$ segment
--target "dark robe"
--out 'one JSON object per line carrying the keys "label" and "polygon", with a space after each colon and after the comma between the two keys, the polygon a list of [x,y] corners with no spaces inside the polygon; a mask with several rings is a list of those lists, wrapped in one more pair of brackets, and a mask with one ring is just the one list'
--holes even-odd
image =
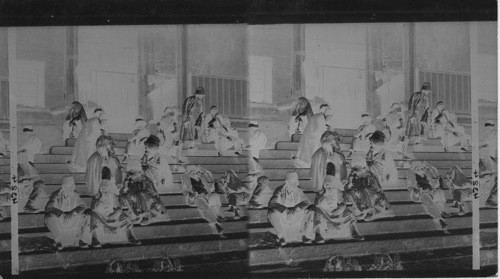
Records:
{"label": "dark robe", "polygon": [[429,102],[428,97],[424,95],[420,90],[419,92],[413,93],[409,100],[408,109],[410,114],[409,119],[407,125],[406,135],[410,137],[423,135],[422,122],[427,122],[428,114],[428,106]]}
{"label": "dark robe", "polygon": [[107,166],[111,171],[111,180],[117,185],[121,185],[123,182],[123,180],[120,161],[115,156],[108,156],[105,158],[97,151],[90,156],[87,162],[86,173],[85,179],[87,186],[87,193],[91,195],[95,195],[98,193],[102,178],[102,167]]}
{"label": "dark robe", "polygon": [[195,96],[189,96],[184,102],[182,108],[182,124],[180,130],[180,136],[181,140],[186,141],[191,141],[199,139],[199,135],[196,127],[201,127],[202,117],[202,105],[201,101],[197,100]]}
{"label": "dark robe", "polygon": [[340,180],[346,180],[348,175],[347,172],[347,165],[345,157],[341,152],[335,152],[328,154],[326,150],[322,146],[313,154],[311,162],[310,176],[312,179],[312,191],[320,191],[323,186],[323,181],[326,175],[326,167],[328,162],[332,162],[335,166],[337,171],[340,175]]}
{"label": "dark robe", "polygon": [[352,180],[351,182],[351,186],[348,190],[344,192],[344,199],[353,203],[354,206],[361,212],[366,210],[370,212],[370,216],[363,219],[366,221],[370,221],[376,219],[380,213],[386,213],[383,217],[392,217],[395,215],[391,212],[391,206],[383,191],[381,186],[376,176],[367,169],[364,176],[351,175]]}

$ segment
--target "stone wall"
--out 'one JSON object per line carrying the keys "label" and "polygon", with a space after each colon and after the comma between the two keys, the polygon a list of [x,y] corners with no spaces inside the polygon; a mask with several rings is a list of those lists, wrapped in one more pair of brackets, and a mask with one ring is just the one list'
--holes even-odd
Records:
{"label": "stone wall", "polygon": [[292,87],[293,81],[292,62],[293,40],[293,25],[268,25],[264,26],[250,25],[248,28],[248,51],[250,56],[259,56],[270,57],[272,60],[272,99],[273,103],[277,103],[289,100],[298,97],[298,93],[293,92]]}
{"label": "stone wall", "polygon": [[7,78],[8,78],[8,48],[7,37],[8,35],[7,28],[0,28],[0,77]]}
{"label": "stone wall", "polygon": [[470,52],[469,29],[469,23],[465,22],[434,22],[430,23],[415,23],[415,39],[416,61],[416,66],[422,69],[441,71],[470,72]]}
{"label": "stone wall", "polygon": [[66,38],[66,27],[26,27],[26,28],[16,28],[16,54],[18,60],[28,60],[41,61],[45,63],[45,105],[48,107],[60,105],[66,103]]}
{"label": "stone wall", "polygon": [[246,32],[246,25],[243,24],[239,25],[189,25],[187,29],[188,61],[188,69],[191,73],[196,74],[239,77],[247,77],[247,64],[246,59],[247,55],[246,48],[247,43]]}

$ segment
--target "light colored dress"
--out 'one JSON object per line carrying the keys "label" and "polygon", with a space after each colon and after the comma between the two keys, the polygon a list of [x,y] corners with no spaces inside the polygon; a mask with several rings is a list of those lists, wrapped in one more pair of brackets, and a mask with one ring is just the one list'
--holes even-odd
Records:
{"label": "light colored dress", "polygon": [[267,144],[267,136],[263,133],[261,129],[255,128],[251,128],[249,135],[249,148],[251,156],[255,158],[260,158],[260,150],[265,149]]}
{"label": "light colored dress", "polygon": [[100,193],[92,200],[92,210],[93,212],[91,220],[91,229],[95,234],[97,240],[102,244],[113,243],[111,244],[125,243],[129,242],[129,238],[128,231],[131,230],[133,224],[130,219],[122,210],[118,200],[118,196],[111,192],[109,192],[104,195]]}
{"label": "light colored dress", "polygon": [[214,181],[210,172],[201,168],[201,175],[197,175],[189,171],[182,175],[182,190],[186,200],[186,204],[192,207],[196,207],[199,211],[202,217],[211,223],[217,223],[217,217],[221,215],[220,209],[222,205],[219,195],[211,192],[214,190]]}
{"label": "light colored dress", "polygon": [[344,187],[340,180],[337,177],[334,189],[330,190],[323,189],[320,193],[318,193],[315,199],[316,210],[315,215],[315,220],[317,224],[317,229],[319,233],[325,240],[334,239],[340,240],[341,239],[351,239],[352,237],[350,227],[357,221],[354,215],[343,203],[343,193]]}
{"label": "light colored dress", "polygon": [[369,138],[371,134],[375,132],[376,129],[374,125],[370,124],[362,124],[357,130],[354,135],[353,140],[351,144],[351,149],[356,152],[368,152],[370,145]]}
{"label": "light colored dress", "polygon": [[326,116],[322,113],[316,113],[310,120],[302,135],[299,143],[298,150],[296,156],[295,162],[296,167],[301,168],[309,168],[311,165],[311,159],[314,153],[321,145],[321,137],[324,132],[328,130],[328,125]]}
{"label": "light colored dress", "polygon": [[383,147],[378,147],[370,149],[366,156],[367,165],[370,171],[376,176],[378,180],[381,184],[385,184],[386,182],[393,183],[397,182],[399,178],[397,169],[393,158],[391,154]]}
{"label": "light colored dress", "polygon": [[151,156],[142,159],[146,159],[146,162],[142,162],[144,173],[154,184],[156,189],[158,193],[165,193],[173,187],[173,177],[172,172],[169,165],[167,156],[159,152]]}
{"label": "light colored dress", "polygon": [[82,171],[86,168],[87,161],[92,154],[97,150],[96,145],[96,141],[99,136],[102,135],[100,119],[96,117],[92,117],[87,121],[85,122],[79,135],[76,141],[72,156],[71,161],[76,169]]}
{"label": "light colored dress", "polygon": [[145,153],[145,149],[144,142],[150,135],[150,130],[145,128],[143,129],[137,129],[132,132],[132,136],[128,140],[125,152],[127,155],[127,171],[132,169],[137,167],[136,166],[140,165],[140,161],[142,157]]}

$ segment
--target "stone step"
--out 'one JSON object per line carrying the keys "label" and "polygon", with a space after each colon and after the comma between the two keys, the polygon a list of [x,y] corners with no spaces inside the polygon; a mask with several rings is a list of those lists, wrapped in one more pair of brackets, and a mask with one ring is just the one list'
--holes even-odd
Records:
{"label": "stone step", "polygon": [[[167,194],[178,194],[182,192],[182,187],[180,182],[174,182],[165,192],[161,192],[159,193],[160,195]],[[44,188],[44,192],[48,195],[61,188],[61,186],[60,181],[59,183],[53,184],[45,184]],[[76,187],[75,191],[82,194],[85,194],[87,189],[86,184],[82,182],[83,183],[76,183]]]}
{"label": "stone step", "polygon": [[[35,167],[41,175],[50,174],[69,174],[73,173],[69,169],[67,164],[36,164]],[[238,173],[239,177],[243,179],[246,175],[248,171],[248,165],[206,165],[204,167],[213,173],[223,173],[229,170],[233,170]],[[287,169],[284,165],[274,168],[267,166],[264,169],[264,173],[269,177],[273,176],[275,172],[297,171],[299,174],[299,178],[308,178],[308,174],[309,168],[295,168],[291,161]],[[399,167],[396,164],[400,178],[406,177],[406,174],[409,169],[405,167]],[[462,170],[466,175],[470,175],[471,171],[471,165],[462,164]],[[440,175],[445,176],[450,169],[449,167],[437,167]],[[10,167],[6,166],[0,166],[0,174],[8,174],[10,171]],[[169,166],[173,171],[173,175],[183,173],[183,171],[179,172],[175,171],[179,164]],[[456,161],[460,163],[464,161]],[[123,165],[125,168],[126,164]]]}
{"label": "stone step", "polygon": [[[349,134],[344,134],[340,133],[340,135],[341,143],[345,143],[350,144],[352,141],[353,136],[354,132],[353,132]],[[291,141],[294,142],[300,142],[301,136],[303,135],[294,134],[293,136],[292,134]]]}
{"label": "stone step", "polygon": [[[472,242],[472,234],[453,234],[451,235],[441,236],[413,237],[396,239],[365,241],[358,242],[352,241],[341,242],[337,241],[329,243],[317,245],[306,245],[283,247],[285,248],[254,249],[250,251],[249,265],[252,267],[282,264],[298,263],[306,261],[312,261],[325,260],[332,255],[336,253],[340,253],[345,257],[350,257],[369,256],[373,254],[379,254],[385,249],[389,253],[404,253],[419,252],[464,247],[470,247]],[[453,218],[447,219],[454,228],[471,228],[471,217]],[[435,230],[435,226],[431,219],[425,219],[414,223],[419,223],[422,232]],[[488,239],[482,238],[482,247],[494,247],[497,245],[495,236]],[[391,233],[397,233],[400,231],[407,231],[404,226],[389,226]],[[372,233],[368,232],[365,236],[371,236],[378,231],[373,229]],[[361,229],[360,222],[357,229]]]}
{"label": "stone step", "polygon": [[[407,188],[406,183],[406,178],[399,178],[398,181],[390,183],[382,183],[382,188],[385,190],[393,189],[398,190],[406,189]],[[281,179],[275,179],[271,177],[269,183],[270,188],[274,189],[275,188],[283,185],[285,180]],[[304,189],[310,189],[312,186],[312,180],[308,179],[300,179],[300,187]]]}
{"label": "stone step", "polygon": [[[62,176],[70,174],[74,176],[76,183],[83,183],[86,181],[84,179],[85,173],[72,173],[67,170],[57,173],[40,173],[40,179],[47,184],[59,184],[62,178]],[[288,169],[265,169],[265,175],[274,180],[284,180]],[[310,179],[309,173],[309,169],[289,169],[292,171],[296,171],[300,179]],[[220,180],[221,177],[225,175],[225,172],[218,171],[216,172],[211,172],[216,180]],[[182,173],[173,173],[173,182],[180,182],[181,180]],[[398,169],[399,178],[406,178],[407,169]],[[236,172],[240,179],[244,179],[248,172]],[[0,179],[5,180],[3,181],[9,180],[9,174],[0,174]],[[446,169],[438,169],[440,174],[440,175],[444,176],[450,170]],[[471,172],[471,169],[463,169],[464,174],[470,176]]]}
{"label": "stone step", "polygon": [[[202,144],[196,144],[195,147],[201,150],[215,150],[215,146],[214,143],[200,143]],[[115,144],[115,148],[125,148],[128,142],[128,140],[115,140],[114,142]],[[76,140],[75,138],[71,138],[66,140],[65,145],[67,147],[74,147],[76,142]]]}
{"label": "stone step", "polygon": [[[412,202],[409,191],[405,189],[385,189],[384,192],[386,196],[390,203],[404,203],[408,205],[412,205],[415,204],[420,205],[420,203]],[[262,199],[262,204],[267,205],[271,197],[272,197],[273,191],[269,191],[261,194],[263,195]],[[311,191],[305,191],[305,193],[311,203],[314,203],[316,195],[316,193]],[[446,199],[450,202],[452,201],[452,196],[451,191],[447,190],[445,192]],[[455,212],[455,209],[451,210]]]}
{"label": "stone step", "polygon": [[[85,173],[73,173],[66,171],[67,172],[55,173],[40,173],[40,178],[44,183],[49,184],[59,184],[61,181],[63,176],[67,175],[71,175],[75,178],[75,183],[85,183]],[[173,182],[181,182],[182,173],[173,173]],[[219,181],[221,177],[225,175],[225,172],[213,172],[214,178]],[[0,174],[0,179],[5,180],[9,180],[9,174]],[[246,172],[238,172],[239,177],[243,179],[246,174]]]}
{"label": "stone step", "polygon": [[[213,164],[211,165],[204,165],[203,167],[208,170],[212,172],[220,172],[229,170],[233,170],[239,172],[248,172],[248,164],[223,164],[217,165]],[[35,169],[40,173],[64,173],[69,172],[68,164],[35,164]],[[9,167],[0,166],[0,173],[4,173],[4,170],[9,170]],[[181,164],[171,164],[170,167],[175,170]],[[127,164],[122,162],[122,166],[126,168]]]}
{"label": "stone step", "polygon": [[[166,208],[176,210],[180,208],[184,210],[188,207],[184,195],[180,192],[169,194],[160,194],[161,199]],[[60,188],[60,186],[56,187],[45,187],[45,193],[41,194],[39,198],[40,200],[40,204],[45,204],[49,201],[50,195],[54,192],[48,192],[51,190],[56,190]],[[89,208],[91,206],[92,196],[82,195],[81,197]],[[220,195],[220,198],[223,205],[227,206],[227,199],[225,195]],[[26,204],[21,204],[19,208],[19,212],[24,212],[22,207]]]}
{"label": "stone step", "polygon": [[[354,135],[354,131],[356,130],[351,130],[353,131],[352,133],[340,134],[342,143],[348,143],[350,144]],[[441,145],[440,139],[438,138],[436,139],[423,139],[422,142],[423,145]],[[302,135],[293,134],[291,138],[291,142],[300,142],[300,140]]]}
{"label": "stone step", "polygon": [[10,158],[0,158],[0,166],[9,166],[10,164]]}
{"label": "stone step", "polygon": [[[247,164],[248,159],[244,157],[230,156],[223,156],[215,158],[211,157],[197,156],[193,155],[188,157],[181,158],[185,163],[190,164],[204,165],[223,164]],[[64,164],[71,159],[71,155],[66,155],[44,154],[35,155],[35,164],[49,164],[47,163]],[[116,157],[121,161],[122,161],[124,157],[120,155]]]}
{"label": "stone step", "polygon": [[[470,152],[464,152],[452,150],[449,152],[435,150],[434,152],[426,151],[414,151],[409,154],[410,158],[417,160],[432,160],[438,158],[442,160],[471,160],[472,157]],[[260,155],[260,159],[289,159],[296,155],[298,151],[292,150],[261,150]],[[402,159],[400,155],[393,154],[393,159]],[[347,156],[349,152],[343,151],[344,155]]]}
{"label": "stone step", "polygon": [[[434,140],[427,140],[427,141],[420,145],[409,145],[408,147],[408,151],[412,151],[414,150],[419,151],[423,150],[430,151],[436,150],[441,151],[443,150],[442,143],[441,145],[440,141]],[[297,150],[299,145],[299,142],[284,141],[278,141],[275,146],[275,149],[282,150]],[[340,149],[349,151],[351,145],[350,143],[341,143]],[[426,144],[426,142],[430,142],[433,144]]]}
{"label": "stone step", "polygon": [[[394,214],[398,217],[421,216],[425,216],[432,217],[427,212],[423,205],[419,203],[408,203],[406,204],[393,204],[392,207]],[[249,210],[248,214],[249,218],[249,224],[261,226],[265,224],[269,224],[267,215],[268,209],[266,208],[259,209],[253,209]],[[452,203],[447,203],[446,205],[447,211],[451,214],[458,214],[458,208],[452,208]],[[312,203],[315,199],[311,199]]]}
{"label": "stone step", "polygon": [[[296,168],[292,160],[288,158],[284,159],[280,158],[275,159],[271,159],[267,158],[268,159],[260,159],[259,162],[263,169],[274,168],[287,169],[292,168]],[[443,161],[436,158],[431,160],[426,160],[426,162],[432,165],[437,168],[448,168],[448,169],[452,166],[458,166],[461,168],[471,168],[472,162],[469,160],[453,160]],[[406,160],[397,159],[395,160],[396,166],[400,166],[400,164],[406,162]],[[347,158],[348,163],[352,161],[351,158]]]}
{"label": "stone step", "polygon": [[[112,259],[118,256],[126,261],[134,261],[152,258],[160,258],[166,255],[170,258],[177,258],[195,255],[201,256],[206,255],[231,252],[244,251],[248,248],[246,239],[221,239],[219,240],[198,241],[183,243],[150,243],[137,246],[112,246],[95,249],[79,249],[75,251],[62,251],[55,253],[48,253],[25,255],[20,255],[20,271],[51,269],[64,267],[65,269],[83,265],[92,265],[107,264]],[[148,232],[152,235],[164,235],[168,236],[170,232],[175,232],[172,227],[168,230]],[[241,228],[228,228],[227,231],[237,231]],[[245,230],[246,226],[242,226],[241,231]]]}
{"label": "stone step", "polygon": [[[430,270],[437,270],[442,268],[444,263],[447,269],[456,269],[454,272],[459,275],[460,270],[468,270],[472,264],[472,256],[471,252],[457,256],[457,250],[462,250],[468,248],[452,248],[450,249],[439,249],[434,251],[430,250],[426,251],[412,251],[400,253],[402,260],[402,265],[408,273],[414,270],[422,270],[422,262],[426,264],[425,266],[430,268]],[[293,265],[286,264],[257,266],[250,271],[251,274],[257,272],[261,274],[286,273],[291,274],[301,272],[322,272],[327,259],[314,260],[310,261],[306,259],[292,263]],[[481,269],[487,268],[491,270],[491,275],[497,269],[498,249],[484,246],[488,248],[480,250],[480,263]],[[481,233],[481,240],[482,246],[494,242],[492,235],[493,233],[485,234]],[[431,255],[432,258],[427,258],[426,254]],[[489,241],[482,241],[486,237]],[[369,259],[374,260],[372,255]],[[367,258],[367,256],[361,258]]]}
{"label": "stone step", "polygon": [[131,135],[130,133],[109,133],[108,135],[112,137],[115,141],[127,141],[128,139]]}
{"label": "stone step", "polygon": [[[210,156],[217,157],[218,155],[216,150],[207,150],[197,149],[194,149],[190,150],[184,150],[182,154],[182,156]],[[49,153],[51,154],[60,155],[71,155],[73,151],[74,147],[62,146],[52,146]],[[224,157],[225,156],[235,156],[234,154],[234,150],[228,150],[223,152]],[[123,155],[124,153],[124,148],[115,148],[116,155]],[[247,155],[249,151],[243,151],[242,154]]]}
{"label": "stone step", "polygon": [[[498,267],[498,249],[482,249],[484,250],[480,250],[480,263],[481,267],[485,267],[492,266]],[[484,237],[480,236],[482,240],[482,238]]]}
{"label": "stone step", "polygon": [[[125,148],[127,144],[127,139],[125,140],[114,140],[115,146],[115,148]],[[65,146],[70,147],[74,147],[76,142],[76,138],[70,138],[65,140]]]}
{"label": "stone step", "polygon": [[[167,208],[167,213],[170,220],[156,220],[159,221],[176,221],[197,220],[200,222],[205,222],[200,212],[197,208],[189,207],[183,208]],[[47,230],[45,226],[44,219],[45,213],[23,214],[19,214],[19,229],[22,230],[30,229],[31,230]],[[10,232],[10,221],[0,221],[0,234],[5,234]],[[224,212],[227,210],[227,206],[222,208],[223,213],[229,218],[233,217],[232,213]],[[89,207],[90,206],[91,198],[83,198]],[[242,211],[240,215],[246,216]]]}
{"label": "stone step", "polygon": [[[377,220],[369,222],[357,222],[356,227],[360,233],[365,236],[383,235],[388,234],[393,235],[405,233],[419,233],[432,231],[436,231],[436,224],[434,223],[432,218],[415,218],[410,216],[406,218],[400,218],[391,220],[391,218]],[[472,217],[470,216],[456,216],[445,219],[449,226],[448,230],[467,229],[472,228]],[[269,232],[275,234],[275,230],[267,220],[267,217],[263,222],[257,223],[251,223],[249,229],[249,234],[254,235]],[[481,224],[496,224],[498,220],[497,213],[497,209],[480,209],[480,220]]]}

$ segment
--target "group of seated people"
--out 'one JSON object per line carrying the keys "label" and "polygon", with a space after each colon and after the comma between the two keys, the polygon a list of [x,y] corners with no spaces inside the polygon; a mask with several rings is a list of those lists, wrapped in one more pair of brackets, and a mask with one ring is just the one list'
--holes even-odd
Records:
{"label": "group of seated people", "polygon": [[[135,128],[127,142],[123,161],[119,161],[115,151],[114,140],[108,135],[107,116],[101,107],[84,106],[78,102],[74,102],[66,108],[69,112],[63,127],[63,138],[76,138],[72,155],[68,165],[71,172],[85,172],[85,189],[76,193],[73,177],[65,177],[61,189],[52,194],[48,204],[40,203],[44,185],[34,168],[34,155],[40,152],[41,141],[33,134],[33,128],[24,130],[32,138],[27,148],[23,148],[19,151],[27,153],[27,164],[20,162],[20,168],[25,178],[24,211],[34,213],[46,210],[46,224],[53,236],[58,249],[68,246],[78,245],[85,248],[89,245],[98,246],[102,243],[114,243],[122,241],[138,244],[132,233],[132,225],[146,225],[153,222],[169,220],[165,207],[159,195],[174,187],[172,171],[168,161],[183,163],[180,158],[183,142],[192,142],[188,128],[192,113],[186,101],[183,107],[183,129],[178,130],[177,117],[173,108],[166,108],[163,117],[152,127],[147,125],[144,118],[138,117],[135,122]],[[199,166],[190,165],[182,177],[182,192],[186,198],[186,204],[197,208],[216,234],[223,236],[221,222],[226,220],[221,210],[221,203],[219,195],[225,193],[209,171]],[[241,155],[243,144],[229,120],[218,114],[216,107],[212,107],[210,114],[205,115],[200,112],[202,130],[196,125],[195,134],[207,141],[214,141],[219,154],[235,145],[237,155]],[[93,196],[92,206],[88,209],[81,203],[80,194]],[[235,208],[239,203],[233,196],[239,194],[227,192],[230,202]],[[193,98],[196,103],[204,93],[203,89],[198,88]],[[80,227],[73,237],[65,229]],[[123,232],[122,237],[109,237],[117,234],[118,227]],[[236,219],[240,218],[238,212],[232,207]],[[87,231],[91,233],[92,237],[90,244]],[[257,146],[261,140],[252,142]],[[247,148],[252,149],[251,142]],[[126,167],[122,166],[125,161]]]}
{"label": "group of seated people", "polygon": [[[390,218],[395,216],[382,188],[382,182],[398,179],[397,173],[392,172],[395,168],[386,168],[392,158],[382,155],[384,138],[383,133],[376,131],[370,138],[371,147],[365,156],[356,156],[351,163],[348,163],[340,148],[340,136],[328,126],[319,139],[319,147],[315,150],[310,161],[310,177],[312,181],[311,189],[305,189],[317,193],[313,204],[303,191],[304,187],[299,188],[300,184],[297,172],[288,172],[284,185],[276,188],[268,204],[268,219],[276,231],[281,246],[291,242],[302,242],[308,244],[313,242],[322,243],[327,239],[351,239],[360,240],[364,239],[357,230],[355,224],[359,220],[370,221],[382,218]],[[304,135],[309,130],[306,126]],[[315,122],[311,121],[308,125]]]}
{"label": "group of seated people", "polygon": [[[282,245],[293,242],[311,243],[315,241],[322,244],[326,237],[335,239],[350,238],[360,240],[364,238],[356,231],[355,224],[357,220],[370,221],[381,218],[395,217],[390,204],[381,186],[399,182],[399,175],[393,157],[394,153],[398,154],[410,164],[406,181],[411,200],[421,203],[428,214],[433,217],[437,229],[449,234],[448,225],[444,218],[454,215],[463,215],[470,211],[468,202],[472,193],[471,181],[458,166],[454,166],[447,175],[440,175],[437,169],[428,163],[419,161],[411,161],[407,153],[408,142],[412,141],[416,144],[421,144],[421,139],[439,137],[446,151],[459,142],[463,151],[470,149],[470,139],[454,114],[444,109],[443,103],[439,102],[436,109],[431,113],[426,110],[426,118],[422,119],[418,113],[419,106],[415,96],[409,102],[415,113],[405,116],[402,104],[394,103],[386,117],[373,120],[367,112],[362,115],[362,124],[355,132],[347,156],[353,160],[348,163],[341,149],[341,137],[333,130],[332,111],[327,103],[321,104],[319,112],[314,114],[311,104],[305,97],[299,98],[289,121],[289,135],[301,134],[297,154],[293,158],[296,168],[310,168],[311,189],[300,187],[296,171],[288,174],[284,185],[276,189],[269,203],[268,217]],[[496,173],[494,177],[483,178],[483,207],[488,203],[496,205]],[[491,141],[482,145],[484,166],[488,167],[496,163],[496,153],[487,149],[494,144]],[[446,190],[452,191],[454,214],[447,211],[445,195]],[[301,189],[316,192],[316,198],[313,204]],[[430,84],[423,84],[422,91],[430,90]],[[418,129],[418,136],[413,132]]]}

